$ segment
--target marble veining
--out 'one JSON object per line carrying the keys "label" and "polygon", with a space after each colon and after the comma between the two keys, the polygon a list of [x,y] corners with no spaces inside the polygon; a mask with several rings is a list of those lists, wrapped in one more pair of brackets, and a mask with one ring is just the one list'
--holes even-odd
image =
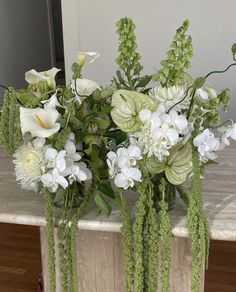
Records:
{"label": "marble veining", "polygon": [[[203,183],[204,199],[204,204],[209,220],[212,239],[234,241],[236,241],[236,143],[232,143],[232,145],[219,152],[218,165],[212,165],[208,167]],[[41,226],[45,225],[44,209],[43,202],[43,197],[33,192],[22,190],[15,180],[13,173],[13,165],[10,159],[4,152],[2,148],[0,148],[0,222],[21,224]],[[114,232],[119,232],[121,225],[118,210],[114,209],[112,213],[109,217],[103,215],[98,217],[95,213],[95,206],[91,204],[86,213],[78,222],[78,228],[85,230],[94,230]],[[186,225],[186,209],[180,200],[178,200],[175,209],[170,212],[170,216],[172,225],[172,234],[177,237],[188,237]],[[132,194],[129,198],[130,205],[133,207],[134,197]],[[58,218],[58,209],[55,209],[55,218]]]}

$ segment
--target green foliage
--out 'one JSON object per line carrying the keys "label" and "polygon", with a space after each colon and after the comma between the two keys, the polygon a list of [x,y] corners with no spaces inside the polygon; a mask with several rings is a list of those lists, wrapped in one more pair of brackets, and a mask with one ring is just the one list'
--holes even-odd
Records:
{"label": "green foliage", "polygon": [[122,232],[123,244],[123,254],[125,265],[125,286],[126,292],[132,292],[133,290],[133,285],[134,277],[133,279],[134,266],[133,247],[133,243],[132,226],[130,217],[127,206],[127,203],[121,192],[120,192],[118,196],[118,199],[120,203],[120,214],[122,223],[121,234]]}
{"label": "green foliage", "polygon": [[56,275],[55,260],[55,256],[54,245],[55,247],[54,232],[53,214],[52,205],[52,201],[50,193],[45,189],[44,191],[45,203],[45,207],[46,227],[46,232],[48,248],[48,262],[49,282],[50,292],[56,292]]}
{"label": "green foliage", "polygon": [[198,292],[200,288],[200,277],[202,269],[207,262],[208,255],[209,249],[209,241],[210,243],[209,234],[209,229],[207,219],[203,207],[202,195],[201,186],[201,181],[200,177],[201,175],[201,171],[199,163],[199,155],[197,151],[193,145],[193,172],[192,185],[190,190],[189,205],[187,213],[187,224],[189,232],[192,242],[192,292]]}
{"label": "green foliage", "polygon": [[162,61],[161,62],[162,68],[154,75],[153,80],[161,82],[162,86],[167,87],[175,85],[183,85],[185,78],[185,69],[190,68],[190,59],[193,54],[192,41],[191,36],[187,35],[187,31],[189,24],[187,20],[183,22],[182,26],[177,29],[174,39],[171,45],[171,50],[167,52],[167,59]]}
{"label": "green foliage", "polygon": [[168,210],[168,205],[166,201],[165,202],[166,190],[166,185],[167,183],[164,177],[161,181],[160,187],[160,191],[162,195],[162,199],[159,204],[160,208],[159,214],[160,216],[160,238],[162,242],[161,257],[161,292],[165,292],[169,290],[169,282],[170,260],[170,251],[171,231],[171,227],[169,217],[167,212]]}
{"label": "green foliage", "polygon": [[139,75],[142,69],[142,67],[138,61],[142,58],[141,57],[136,51],[137,46],[136,41],[136,37],[134,31],[136,27],[132,20],[126,17],[121,19],[117,22],[117,32],[119,35],[119,55],[116,61],[120,68],[122,70],[129,76],[131,75],[129,74]]}
{"label": "green foliage", "polygon": [[[219,93],[217,97],[206,102],[196,101],[196,103],[198,106],[193,114],[193,115],[197,117],[197,116],[202,115],[203,119],[203,127],[206,128],[210,128],[221,124],[221,119],[220,110],[222,107],[224,111],[227,111],[229,106],[230,100],[231,98],[229,93],[229,89],[224,89],[223,91]],[[200,110],[200,107],[207,111],[203,115]]]}
{"label": "green foliage", "polygon": [[60,131],[57,135],[55,144],[55,148],[58,150],[62,150],[63,149],[65,145],[67,140],[68,140],[69,134],[71,133],[71,129],[68,127],[66,127]]}
{"label": "green foliage", "polygon": [[0,123],[0,142],[3,146],[6,152],[10,154],[11,155],[15,152],[18,147],[22,145],[22,136],[20,128],[20,115],[19,110],[20,104],[19,104],[17,99],[15,90],[11,88],[9,88],[9,89],[5,91],[3,103],[1,116]]}

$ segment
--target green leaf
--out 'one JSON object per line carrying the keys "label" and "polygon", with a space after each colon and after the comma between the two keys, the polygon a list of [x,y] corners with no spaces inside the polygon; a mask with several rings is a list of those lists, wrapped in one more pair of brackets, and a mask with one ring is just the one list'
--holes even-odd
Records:
{"label": "green leaf", "polygon": [[146,75],[142,77],[137,84],[136,87],[137,88],[141,87],[142,88],[146,87],[149,82],[151,81],[153,76],[151,75]]}
{"label": "green leaf", "polygon": [[61,187],[57,189],[57,191],[54,198],[54,203],[55,203],[60,206],[64,204],[65,199],[67,191],[68,190],[66,190]]}
{"label": "green leaf", "polygon": [[81,66],[77,63],[73,63],[71,69],[73,73],[73,77],[75,78],[79,78],[81,73],[82,66]]}
{"label": "green leaf", "polygon": [[108,216],[109,215],[110,215],[112,209],[111,207],[103,198],[98,192],[95,196],[94,200],[96,204],[101,211]]}
{"label": "green leaf", "polygon": [[107,196],[111,198],[115,199],[115,194],[111,186],[107,183],[100,183],[98,186],[98,190],[100,191]]}
{"label": "green leaf", "polygon": [[121,72],[122,71],[118,70],[116,72],[117,77],[119,81],[122,85],[127,86],[127,84],[123,78],[121,74]]}

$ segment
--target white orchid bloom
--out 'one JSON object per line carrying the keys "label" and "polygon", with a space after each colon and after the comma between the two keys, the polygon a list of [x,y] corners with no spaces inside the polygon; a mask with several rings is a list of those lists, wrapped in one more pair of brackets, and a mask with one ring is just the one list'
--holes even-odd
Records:
{"label": "white orchid bloom", "polygon": [[66,150],[66,158],[67,166],[69,166],[73,164],[75,162],[80,160],[81,159],[81,155],[77,152],[76,151],[76,147],[74,143],[70,140],[68,140],[65,145],[64,149]]}
{"label": "white orchid bloom", "polygon": [[206,162],[210,159],[211,160],[213,160],[217,158],[217,156],[214,152],[218,150],[219,150],[220,144],[219,139],[215,137],[214,133],[212,133],[209,129],[205,129],[204,131],[194,138],[193,143],[196,148],[197,146],[198,151],[200,155],[200,159],[202,162]]}
{"label": "white orchid bloom", "polygon": [[114,178],[117,173],[118,173],[119,169],[117,162],[118,156],[117,158],[117,154],[113,151],[111,151],[107,153],[107,159],[106,161],[108,166],[109,176],[112,178]]}
{"label": "white orchid bloom", "polygon": [[142,181],[141,180],[141,172],[138,168],[130,167],[132,168],[125,167],[121,169],[121,173],[118,173],[115,177],[114,181],[115,185],[119,188],[124,188],[122,189],[126,190],[130,187],[131,189],[134,185],[135,181],[138,182]]}
{"label": "white orchid bloom", "polygon": [[59,172],[56,168],[52,170],[52,172],[47,173],[41,176],[41,182],[43,183],[44,187],[46,187],[48,188],[50,192],[55,193],[57,190],[59,186],[59,185],[64,188],[64,189],[68,187],[68,182]]}
{"label": "white orchid bloom", "polygon": [[66,166],[66,161],[65,159],[66,155],[66,151],[64,150],[62,150],[58,152],[56,149],[52,148],[48,148],[45,153],[45,159],[47,162],[47,167],[50,168],[57,168],[59,172],[61,172],[65,170]]}
{"label": "white orchid bloom", "polygon": [[211,87],[209,86],[203,86],[202,88],[198,88],[196,91],[196,95],[201,101],[205,102],[209,100],[215,99],[217,96],[217,91]]}
{"label": "white orchid bloom", "polygon": [[133,146],[131,145],[127,148],[119,148],[117,151],[117,163],[120,168],[127,167],[132,167],[136,165],[138,160],[142,159],[141,153],[141,149],[137,146]]}
{"label": "white orchid bloom", "polygon": [[48,86],[52,89],[55,89],[56,87],[55,77],[56,75],[61,69],[58,69],[54,67],[48,71],[38,72],[34,69],[31,70],[26,72],[25,75],[25,80],[30,84],[36,84],[40,81],[47,81]]}
{"label": "white orchid bloom", "polygon": [[46,100],[42,100],[41,103],[44,104],[44,109],[56,109],[56,107],[63,107],[59,102],[57,98],[57,90],[50,98]]}
{"label": "white orchid bloom", "polygon": [[100,53],[96,52],[91,52],[93,51],[88,52],[86,51],[82,52],[80,51],[77,56],[77,63],[81,66],[82,66],[86,63],[92,63],[97,59],[100,57]]}
{"label": "white orchid bloom", "polygon": [[82,102],[85,98],[86,97],[91,95],[96,89],[100,89],[99,85],[94,81],[86,79],[81,79],[79,78],[75,80],[72,80],[71,85],[72,91],[75,95],[75,97],[71,99],[73,100],[71,101],[82,103]]}
{"label": "white orchid bloom", "polygon": [[59,114],[57,110],[51,109],[43,109],[39,108],[31,109],[20,107],[20,115],[21,131],[23,135],[28,132],[30,132],[31,133],[33,137],[46,138],[58,132],[60,128],[60,124],[56,122],[59,117]]}
{"label": "white orchid bloom", "polygon": [[179,138],[178,132],[174,129],[169,127],[167,124],[163,124],[160,128],[157,128],[152,131],[152,138],[154,142],[158,144],[167,146],[169,148],[178,142],[178,138]]}
{"label": "white orchid bloom", "polygon": [[71,184],[75,181],[81,182],[84,181],[91,179],[92,176],[91,171],[87,168],[85,163],[81,162],[82,163],[75,164],[68,167],[63,171],[63,175],[66,176],[68,176],[69,183]]}
{"label": "white orchid bloom", "polygon": [[232,123],[232,124],[226,127],[222,127],[218,128],[218,130],[220,133],[221,134],[220,139],[220,149],[218,150],[222,150],[225,146],[229,146],[230,145],[230,141],[229,138],[233,138],[231,139],[236,140],[236,123]]}
{"label": "white orchid bloom", "polygon": [[178,115],[177,111],[173,110],[172,110],[168,113],[170,114],[164,114],[161,118],[164,124],[165,122],[169,127],[178,131],[178,133],[182,134],[186,129],[188,126],[188,122],[185,116],[183,115]]}

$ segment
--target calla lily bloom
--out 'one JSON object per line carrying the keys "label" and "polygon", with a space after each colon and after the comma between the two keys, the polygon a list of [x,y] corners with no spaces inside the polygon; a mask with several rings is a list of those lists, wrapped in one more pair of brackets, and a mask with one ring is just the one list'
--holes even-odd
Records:
{"label": "calla lily bloom", "polygon": [[60,124],[56,122],[59,116],[59,114],[57,110],[53,109],[45,109],[39,108],[31,109],[20,107],[20,115],[21,131],[23,135],[28,132],[30,132],[31,133],[33,137],[46,138],[58,132],[60,128]]}
{"label": "calla lily bloom", "polygon": [[57,98],[57,92],[55,92],[49,99],[41,101],[42,104],[44,104],[44,108],[47,109],[56,109],[56,107],[63,107],[59,102]]}
{"label": "calla lily bloom", "polygon": [[56,87],[55,77],[56,75],[61,69],[58,69],[54,67],[48,71],[38,72],[34,69],[31,70],[26,72],[25,75],[25,80],[30,84],[36,84],[40,81],[47,81],[48,85],[51,89],[55,89]]}
{"label": "calla lily bloom", "polygon": [[96,89],[100,89],[99,85],[94,81],[86,79],[82,79],[78,78],[78,79],[72,81],[71,88],[72,88],[72,92],[76,95],[72,100],[76,102],[77,101],[81,104],[85,96],[88,96],[92,94]]}
{"label": "calla lily bloom", "polygon": [[93,51],[88,52],[84,51],[85,52],[79,52],[77,56],[77,63],[81,66],[82,66],[86,63],[92,63],[97,59],[100,57],[100,53],[96,52],[91,52]]}

